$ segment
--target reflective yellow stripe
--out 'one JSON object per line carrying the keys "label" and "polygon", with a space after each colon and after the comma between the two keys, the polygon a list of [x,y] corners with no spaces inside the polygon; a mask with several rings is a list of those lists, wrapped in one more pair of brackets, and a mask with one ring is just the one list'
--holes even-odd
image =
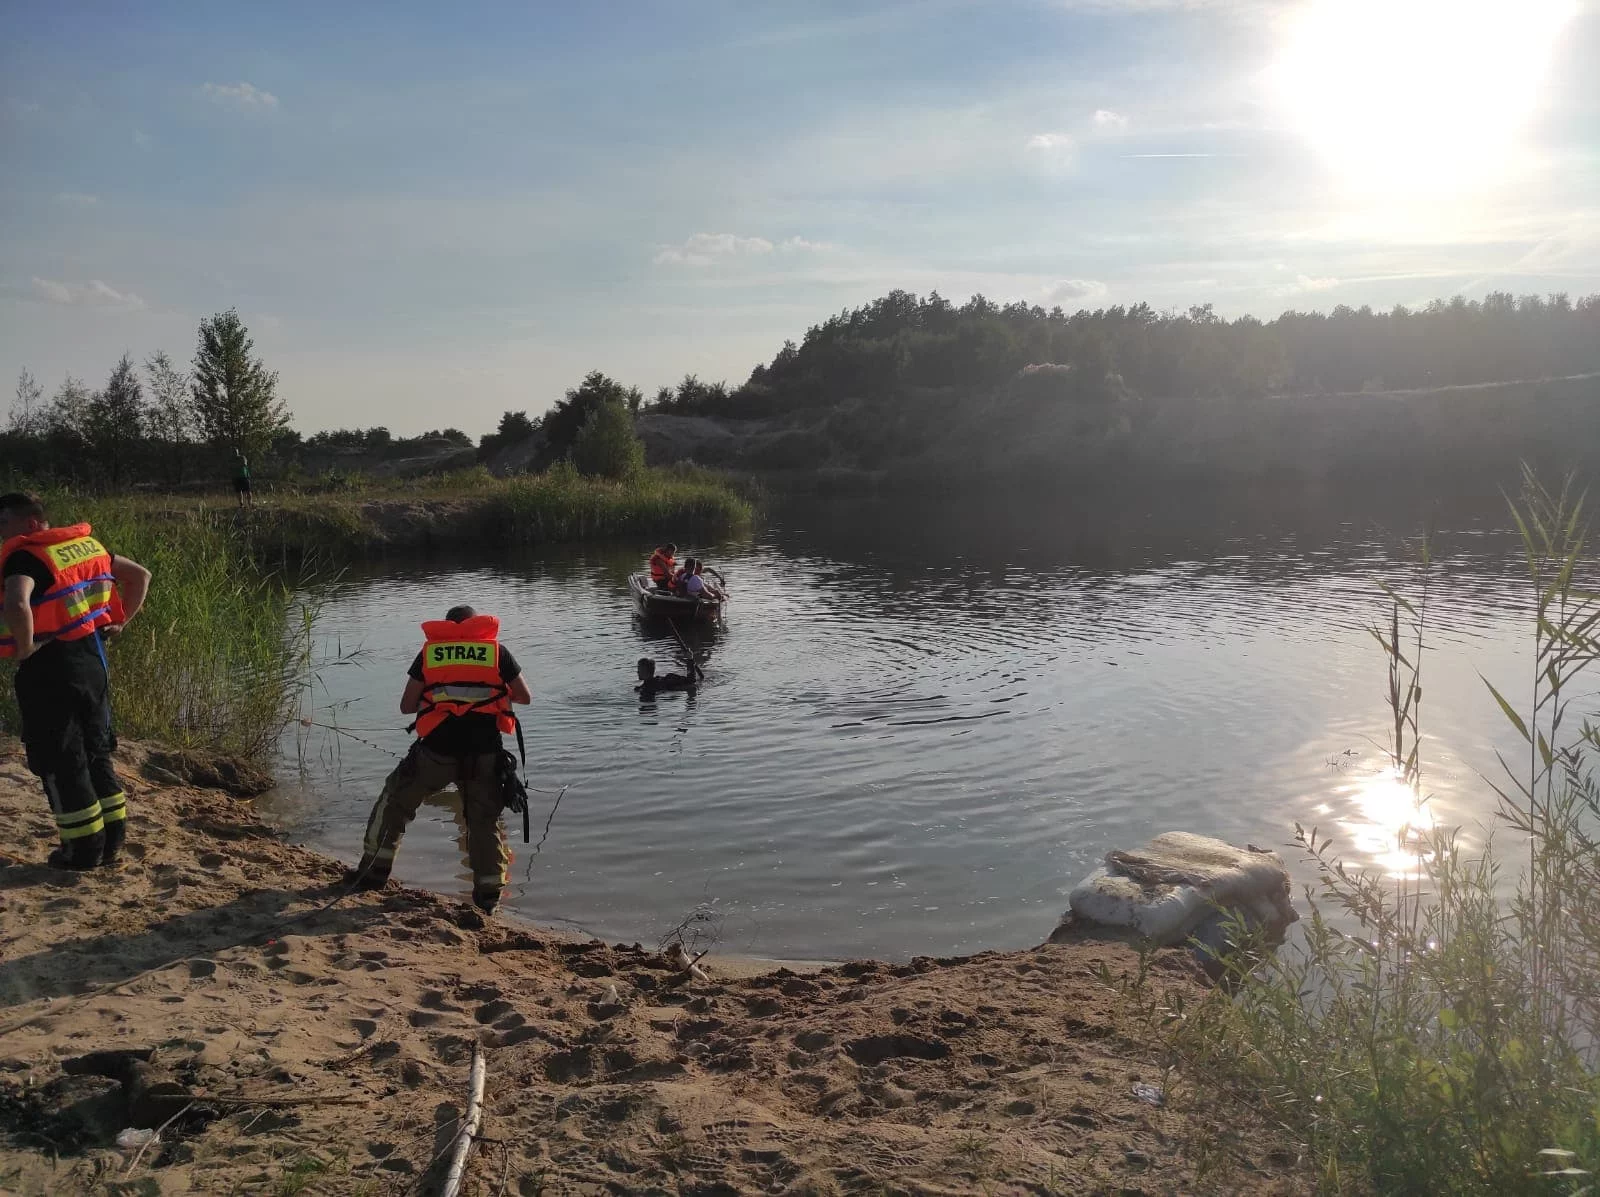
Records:
{"label": "reflective yellow stripe", "polygon": [[501,689],[493,686],[455,683],[457,684],[437,684],[428,688],[426,692],[427,699],[435,704],[450,701],[475,703],[495,697],[501,693]]}
{"label": "reflective yellow stripe", "polygon": [[126,820],[126,799],[122,791],[100,800],[100,808],[105,822],[109,823]]}
{"label": "reflective yellow stripe", "polygon": [[89,836],[104,830],[101,805],[98,801],[84,809],[58,814],[56,820],[60,836],[64,841]]}

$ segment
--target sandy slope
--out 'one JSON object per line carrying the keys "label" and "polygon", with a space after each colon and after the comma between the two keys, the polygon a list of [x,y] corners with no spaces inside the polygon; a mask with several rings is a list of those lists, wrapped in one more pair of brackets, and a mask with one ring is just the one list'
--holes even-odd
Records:
{"label": "sandy slope", "polygon": [[[68,878],[42,869],[51,823],[15,747],[0,750],[0,824],[9,829],[0,888],[0,1191],[23,1193],[403,1193],[432,1191],[464,1092],[472,1042],[488,1050],[488,1112],[466,1191],[473,1193],[1057,1193],[1298,1192],[1304,1187],[1280,1141],[1216,1103],[1155,1106],[1134,1096],[1134,1081],[1168,1083],[1096,971],[1128,969],[1133,957],[1117,945],[1077,945],[901,965],[864,962],[802,975],[785,969],[745,978],[711,960],[712,980],[684,985],[654,951],[579,941],[498,921],[486,927],[468,907],[403,889],[343,897],[338,863],[279,841],[239,802],[217,792],[145,782],[129,789],[134,855],[117,873]],[[136,1166],[110,1142],[130,1121],[161,1121],[187,1108]],[[1169,983],[1191,984],[1175,956]],[[602,1004],[614,985],[622,1010]]]}

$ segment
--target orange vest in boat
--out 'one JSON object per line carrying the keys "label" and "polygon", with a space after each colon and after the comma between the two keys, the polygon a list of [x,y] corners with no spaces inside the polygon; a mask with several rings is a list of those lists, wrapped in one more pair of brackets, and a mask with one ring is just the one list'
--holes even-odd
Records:
{"label": "orange vest in boat", "polygon": [[419,737],[426,737],[447,718],[482,714],[495,716],[500,733],[509,734],[515,730],[509,688],[499,674],[498,617],[478,614],[460,623],[445,620],[427,621],[421,625],[426,639],[422,651],[423,690],[415,727]]}
{"label": "orange vest in boat", "polygon": [[[25,549],[44,564],[52,575],[50,584],[41,592],[36,590],[31,599],[35,643],[78,640],[89,636],[105,625],[122,620],[120,599],[116,592],[111,555],[92,535],[88,522],[60,528],[53,528],[12,538],[0,546],[0,571],[12,553]],[[16,642],[10,630],[0,619],[0,657],[16,657]]]}
{"label": "orange vest in boat", "polygon": [[675,561],[674,557],[657,549],[651,556],[649,564],[650,574],[653,581],[667,582],[672,579],[675,568]]}

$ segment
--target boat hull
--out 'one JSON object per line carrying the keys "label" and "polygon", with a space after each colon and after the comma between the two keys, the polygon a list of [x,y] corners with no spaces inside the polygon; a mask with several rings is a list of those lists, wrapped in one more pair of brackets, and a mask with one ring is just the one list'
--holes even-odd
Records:
{"label": "boat hull", "polygon": [[721,621],[726,600],[695,599],[666,593],[653,586],[648,574],[632,574],[629,580],[629,588],[636,614],[644,618],[714,624]]}

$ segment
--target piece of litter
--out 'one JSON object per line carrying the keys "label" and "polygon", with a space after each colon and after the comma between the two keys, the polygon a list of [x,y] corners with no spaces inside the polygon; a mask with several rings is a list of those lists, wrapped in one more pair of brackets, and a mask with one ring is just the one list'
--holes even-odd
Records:
{"label": "piece of litter", "polygon": [[1164,1104],[1164,1093],[1162,1087],[1148,1082],[1134,1082],[1132,1086],[1132,1095],[1138,1099],[1153,1105],[1160,1106]]}
{"label": "piece of litter", "polygon": [[608,988],[601,1000],[598,1004],[603,1007],[620,1007],[622,1004],[616,985],[612,984]]}
{"label": "piece of litter", "polygon": [[157,1139],[159,1133],[153,1129],[126,1128],[119,1133],[116,1138],[116,1146],[125,1152],[134,1152],[146,1147]]}

